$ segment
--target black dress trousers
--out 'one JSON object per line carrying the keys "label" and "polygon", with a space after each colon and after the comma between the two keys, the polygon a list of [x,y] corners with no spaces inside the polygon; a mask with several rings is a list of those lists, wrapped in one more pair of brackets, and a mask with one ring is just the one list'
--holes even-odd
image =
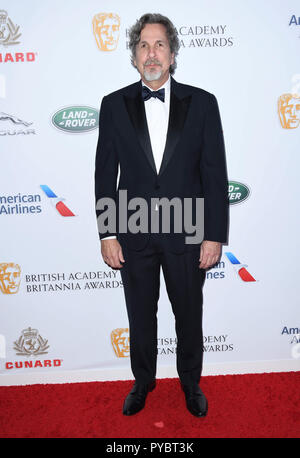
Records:
{"label": "black dress trousers", "polygon": [[200,252],[199,247],[180,254],[169,252],[165,249],[165,234],[151,234],[148,244],[143,250],[135,251],[122,246],[125,262],[121,271],[129,323],[131,368],[137,383],[148,383],[156,377],[157,349],[157,314],[160,289],[160,267],[162,267],[167,292],[174,314],[177,339],[177,372],[182,383],[187,384],[194,382],[199,383],[202,369],[203,353],[202,312],[202,289],[205,277],[205,270],[199,268],[199,262]]}

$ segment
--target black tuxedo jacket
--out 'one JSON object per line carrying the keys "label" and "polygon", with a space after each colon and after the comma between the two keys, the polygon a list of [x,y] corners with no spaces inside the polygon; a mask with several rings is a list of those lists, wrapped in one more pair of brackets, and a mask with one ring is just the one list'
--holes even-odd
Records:
{"label": "black tuxedo jacket", "polygon": [[[166,197],[170,200],[175,197],[193,199],[193,212],[196,212],[195,197],[204,198],[204,240],[217,241],[226,243],[228,226],[228,189],[223,134],[216,96],[198,88],[178,83],[171,76],[171,89],[169,123],[165,148],[159,172],[156,171],[147,124],[144,103],[141,94],[142,85],[140,81],[114,92],[103,98],[100,111],[99,126],[99,136],[96,155],[95,184],[95,192],[96,204],[100,198],[108,197],[114,200],[118,210],[119,200],[118,190],[126,190],[128,201],[135,197],[142,197],[148,202],[150,210],[150,199]],[[121,244],[133,250],[140,250],[146,247],[150,233],[118,233],[118,217],[116,231],[99,233],[100,239],[109,235],[116,235]],[[184,223],[182,233],[175,233],[171,217],[171,233],[164,235],[167,249],[178,254],[201,245],[185,245],[185,236],[190,235],[184,231]],[[120,167],[119,185],[117,190],[118,167]],[[96,210],[97,216],[106,209]],[[136,211],[128,211],[128,218]],[[197,222],[193,214],[193,225]],[[151,216],[149,212],[149,229]]]}

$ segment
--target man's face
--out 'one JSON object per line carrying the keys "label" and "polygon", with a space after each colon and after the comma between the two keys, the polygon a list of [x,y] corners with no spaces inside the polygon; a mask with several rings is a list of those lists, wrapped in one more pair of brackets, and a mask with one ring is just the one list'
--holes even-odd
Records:
{"label": "man's face", "polygon": [[174,63],[174,53],[171,53],[165,27],[161,24],[147,24],[141,32],[140,41],[136,47],[136,55],[134,63],[141,75],[142,79],[145,83],[153,81],[157,81],[163,84],[168,78],[170,65]]}

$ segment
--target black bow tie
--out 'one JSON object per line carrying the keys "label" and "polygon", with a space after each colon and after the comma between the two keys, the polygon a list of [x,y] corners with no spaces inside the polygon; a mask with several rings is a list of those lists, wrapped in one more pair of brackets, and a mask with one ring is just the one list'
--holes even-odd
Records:
{"label": "black bow tie", "polygon": [[157,98],[163,102],[165,101],[165,89],[160,89],[157,91],[152,91],[147,87],[143,85],[142,88],[142,96],[144,101],[148,100],[152,97]]}

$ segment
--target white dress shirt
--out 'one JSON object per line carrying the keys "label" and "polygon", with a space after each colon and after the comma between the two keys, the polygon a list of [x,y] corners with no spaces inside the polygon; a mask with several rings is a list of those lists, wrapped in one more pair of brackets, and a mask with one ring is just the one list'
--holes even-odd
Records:
{"label": "white dress shirt", "polygon": [[[169,118],[170,102],[170,74],[168,79],[159,89],[165,88],[165,100],[163,103],[160,99],[152,97],[144,102],[145,106],[146,117],[152,150],[157,172],[158,174],[164,153],[167,134]],[[117,236],[108,236],[104,239],[115,239]],[[142,84],[148,87],[152,91],[154,90],[142,82]],[[157,204],[155,210],[158,210]]]}
{"label": "white dress shirt", "polygon": [[[170,98],[170,75],[169,78],[159,89],[165,88],[165,102],[162,102],[160,99],[152,97],[145,102],[145,109],[152,150],[156,167],[158,174],[160,167],[165,147],[169,120]],[[152,91],[154,90],[148,86],[147,87]]]}

